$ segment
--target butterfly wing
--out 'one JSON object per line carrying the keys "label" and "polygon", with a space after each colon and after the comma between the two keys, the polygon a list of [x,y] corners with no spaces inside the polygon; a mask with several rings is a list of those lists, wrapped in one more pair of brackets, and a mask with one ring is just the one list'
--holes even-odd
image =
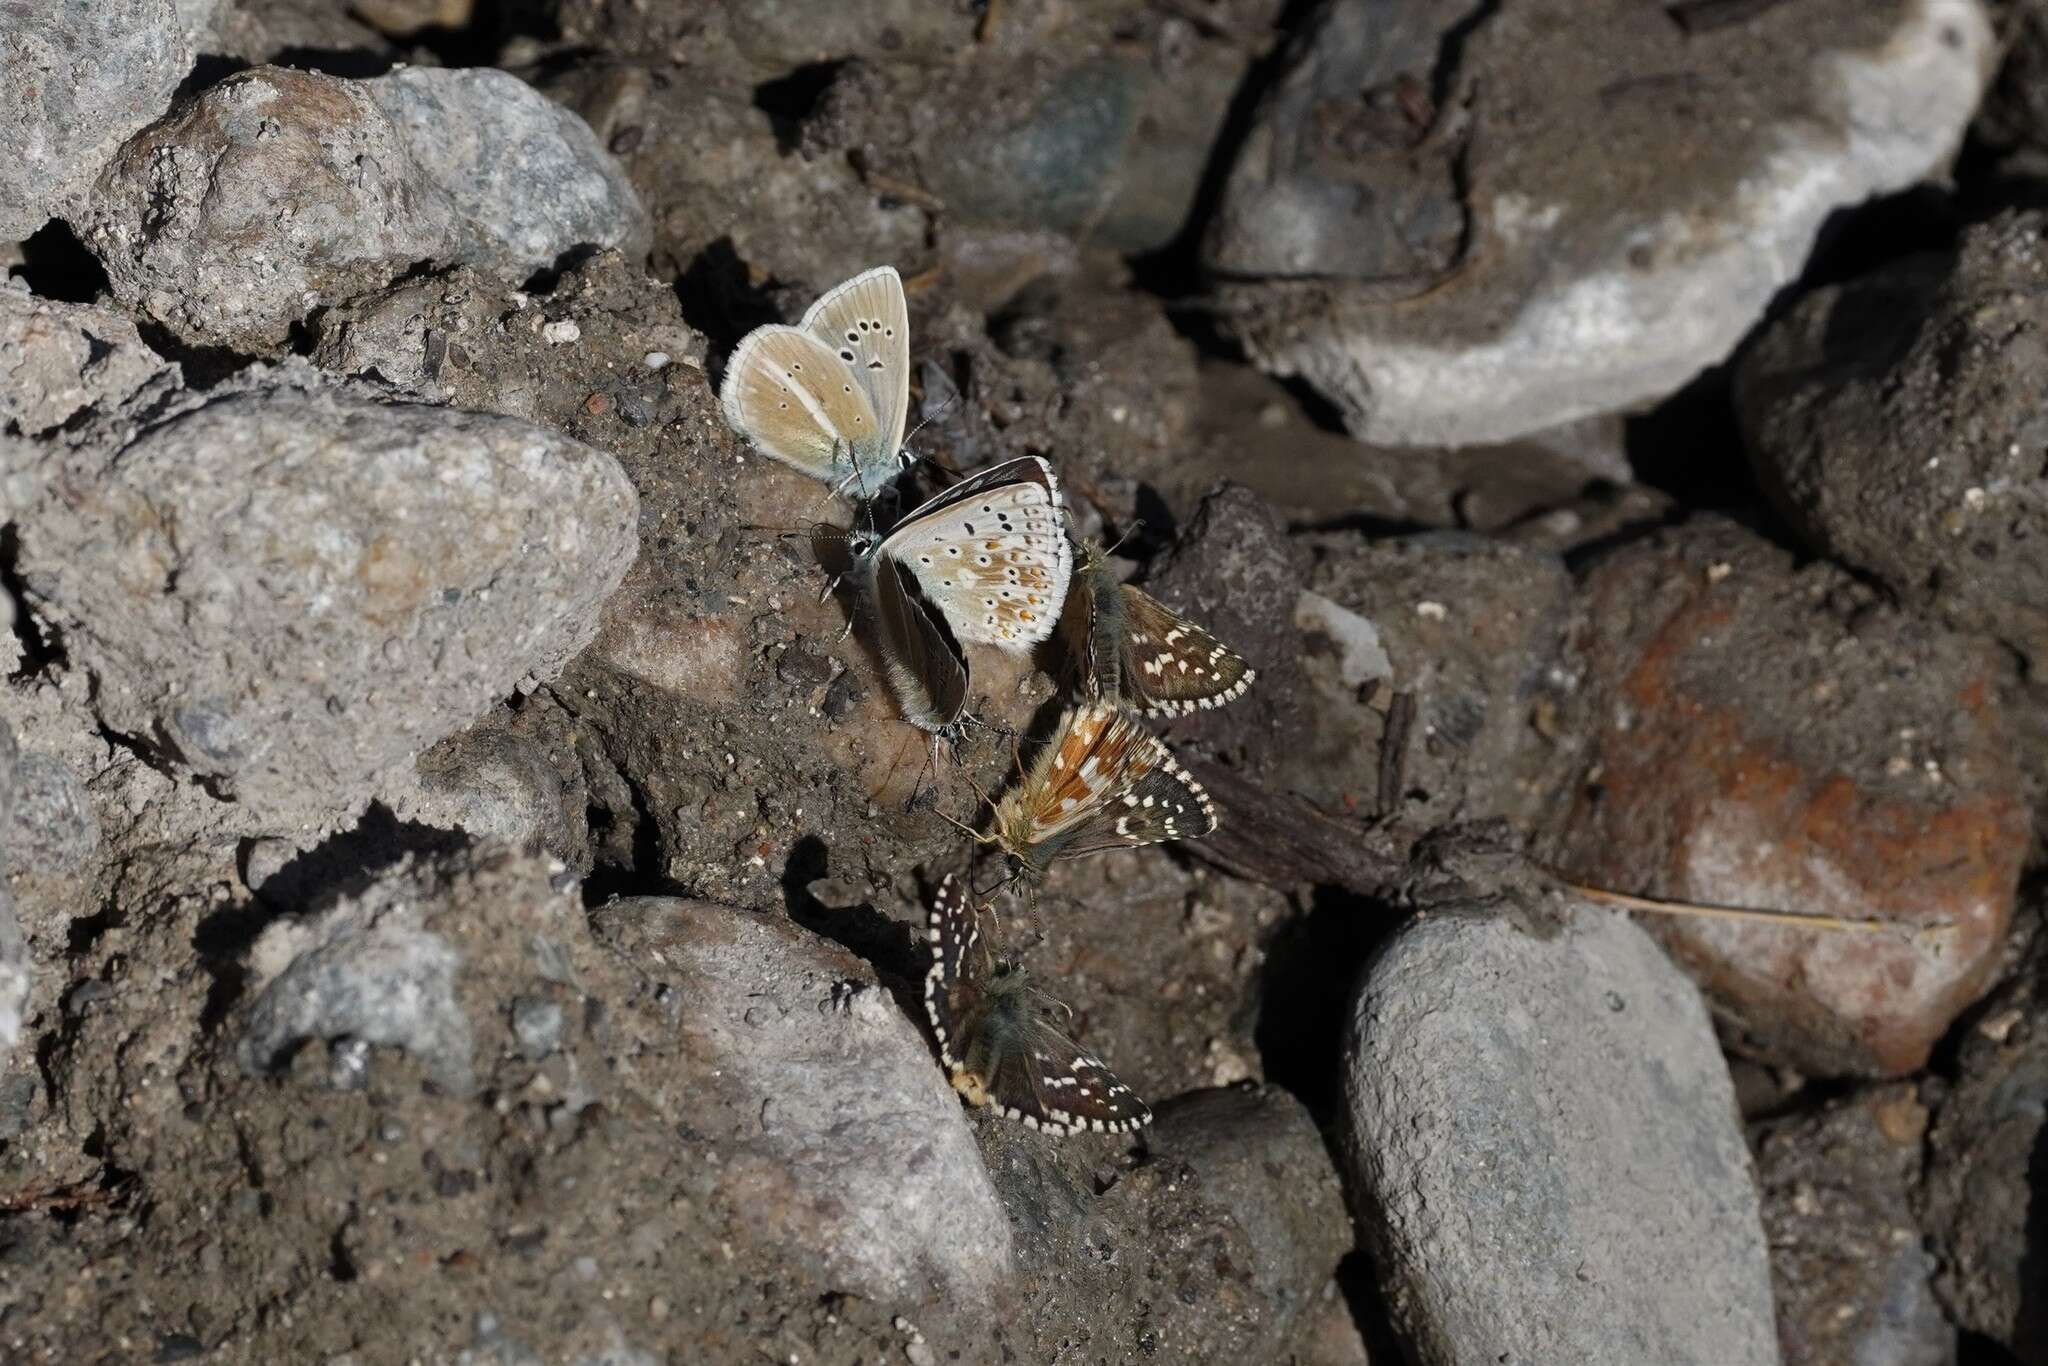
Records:
{"label": "butterfly wing", "polygon": [[1025,457],[988,470],[932,498],[904,518],[884,541],[880,552],[906,566],[961,640],[1022,652],[1048,637],[1056,627],[1072,575],[1072,549],[1063,529],[1058,484],[1046,462],[1036,457]]}
{"label": "butterfly wing", "polygon": [[941,1061],[949,1073],[958,1074],[964,1068],[966,1027],[970,1023],[975,957],[978,946],[978,927],[963,884],[955,875],[947,874],[933,893],[928,906],[927,940],[931,963],[926,976],[924,994],[927,1014],[940,1050]]}
{"label": "butterfly wing", "polygon": [[[990,1087],[993,1100],[1013,1116],[1056,1136],[1084,1130],[1106,1133],[1128,1132],[1151,1122],[1153,1114],[1143,1100],[1114,1074],[1101,1058],[1040,1016],[1034,1015],[1023,1032],[1018,1061],[998,1071]],[[1022,1085],[1011,1078],[1021,1071]]]}
{"label": "butterfly wing", "polygon": [[1078,1044],[1048,1018],[1055,1002],[1032,987],[1022,969],[1006,963],[995,970],[978,1016],[967,1024],[960,1051],[964,1061],[955,1071],[955,1086],[973,1103],[990,1105],[1004,1116],[1056,1137],[1083,1130],[1109,1133],[1129,1131],[1151,1121],[1151,1111],[1094,1053]]}
{"label": "butterfly wing", "polygon": [[924,986],[925,1007],[945,1066],[958,1090],[972,1103],[991,1105],[1006,1117],[1056,1136],[1085,1129],[1105,1133],[1127,1132],[1152,1121],[1150,1108],[1091,1051],[1081,1047],[1044,1017],[1041,995],[1031,989],[1020,968],[1000,967],[993,981],[982,976],[976,919],[961,881],[950,873],[935,889],[927,909],[927,944],[931,959]]}
{"label": "butterfly wing", "polygon": [[1086,636],[1081,648],[1085,653],[1086,683],[1090,696],[1099,699],[1115,699],[1122,688],[1125,624],[1125,601],[1120,584],[1099,549],[1090,544],[1083,553],[1075,574],[1085,586],[1087,597]]}
{"label": "butterfly wing", "polygon": [[1132,717],[1111,705],[1092,704],[1071,709],[1053,743],[1040,754],[1024,780],[1004,796],[995,813],[995,830],[1007,851],[1038,869],[1058,858],[1206,835],[1216,827],[1213,805],[1202,787],[1180,766],[1163,744]]}
{"label": "butterfly wing", "polygon": [[1243,694],[1257,676],[1242,656],[1144,591],[1129,585],[1117,585],[1120,599],[1117,675],[1125,698],[1142,714],[1175,716],[1222,705]]}
{"label": "butterfly wing", "polygon": [[751,332],[733,353],[719,395],[726,422],[765,453],[818,479],[835,484],[857,472],[856,452],[877,445],[878,420],[865,390],[858,384],[852,368],[821,341],[800,329],[774,324]]}
{"label": "butterfly wing", "polygon": [[908,407],[910,361],[907,305],[900,277],[893,267],[883,266],[858,275],[833,288],[813,304],[801,320],[801,328],[830,347],[851,370],[866,393],[876,417],[878,438],[873,449],[858,453],[863,467],[873,473],[894,473],[902,446]]}
{"label": "butterfly wing", "polygon": [[1217,817],[1212,800],[1200,783],[1177,762],[1163,743],[1148,735],[1147,751],[1127,765],[1125,783],[1104,802],[1100,811],[1067,838],[1060,852],[1062,857],[1077,857],[1091,853],[1208,836],[1217,826]]}
{"label": "butterfly wing", "polygon": [[906,720],[929,732],[941,733],[958,721],[965,710],[968,680],[964,658],[942,622],[917,593],[914,579],[896,562],[878,555],[871,557],[865,597],[875,624],[884,677]]}

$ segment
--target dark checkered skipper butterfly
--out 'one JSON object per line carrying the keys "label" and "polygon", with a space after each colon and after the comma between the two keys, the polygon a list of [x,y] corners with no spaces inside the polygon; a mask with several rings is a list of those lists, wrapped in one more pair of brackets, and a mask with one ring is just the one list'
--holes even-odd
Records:
{"label": "dark checkered skipper butterfly", "polygon": [[978,838],[1002,848],[1015,874],[1035,883],[1056,859],[1208,835],[1218,822],[1208,793],[1133,716],[1110,704],[1085,704],[1068,710],[1057,733],[1023,777],[996,802],[989,833]]}
{"label": "dark checkered skipper butterfly", "polygon": [[882,537],[854,536],[850,574],[863,615],[874,622],[885,678],[909,721],[943,735],[960,719],[966,702],[967,672],[961,641],[1023,652],[1050,635],[1060,616],[1072,574],[1071,546],[1063,531],[1058,484],[1045,460],[1025,456],[974,475],[915,508]]}
{"label": "dark checkered skipper butterfly", "polygon": [[981,946],[976,918],[959,880],[949,874],[934,892],[928,913],[928,938],[932,960],[925,982],[926,1009],[953,1087],[973,1106],[991,1106],[1006,1117],[1056,1137],[1082,1130],[1110,1133],[1130,1131],[1152,1122],[1151,1110],[1098,1059],[1051,1022],[1063,1006],[1032,984],[1021,965],[995,959]]}
{"label": "dark checkered skipper butterfly", "polygon": [[1088,640],[1086,645],[1090,692],[1101,699],[1118,699],[1145,716],[1176,716],[1223,705],[1243,694],[1257,677],[1244,658],[1143,590],[1117,581],[1101,548],[1092,542],[1081,545],[1076,575],[1088,590]]}
{"label": "dark checkered skipper butterfly", "polygon": [[909,463],[902,450],[908,404],[909,360],[907,304],[898,272],[887,266],[866,271],[827,292],[806,312],[799,326],[769,325],[749,333],[732,355],[719,393],[726,422],[764,453],[832,486],[835,494],[851,488],[861,502],[872,498]]}

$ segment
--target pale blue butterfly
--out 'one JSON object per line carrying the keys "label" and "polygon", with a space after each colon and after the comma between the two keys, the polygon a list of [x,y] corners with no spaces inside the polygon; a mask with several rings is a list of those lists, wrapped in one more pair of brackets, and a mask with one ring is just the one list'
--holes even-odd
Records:
{"label": "pale blue butterfly", "polygon": [[805,314],[799,326],[768,325],[749,333],[732,355],[719,394],[726,421],[762,452],[865,502],[882,490],[910,461],[902,449],[908,404],[909,360],[907,306],[900,277],[892,266],[867,270],[827,292]]}

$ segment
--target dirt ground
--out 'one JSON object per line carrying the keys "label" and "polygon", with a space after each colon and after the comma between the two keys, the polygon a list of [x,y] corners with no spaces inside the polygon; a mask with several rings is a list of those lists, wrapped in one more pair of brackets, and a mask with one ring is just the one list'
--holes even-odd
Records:
{"label": "dirt ground", "polygon": [[[1723,364],[1662,401],[1479,447],[1392,449],[1355,440],[1329,396],[1254,366],[1235,331],[1337,304],[1290,280],[1241,316],[1252,270],[1216,269],[1214,232],[1232,160],[1325,7],[1264,0],[877,4],[222,0],[183,98],[266,60],[359,79],[399,64],[503,67],[585,119],[645,205],[649,250],[582,250],[532,273],[437,260],[312,309],[269,351],[202,346],[112,295],[83,234],[55,221],[15,250],[9,272],[36,300],[134,315],[90,350],[139,362],[134,394],[47,424],[0,413],[0,607],[12,621],[0,724],[4,877],[33,980],[19,1046],[0,1061],[0,1357],[13,1361],[1045,1363],[1402,1361],[1405,1308],[1387,1304],[1345,1146],[1345,1024],[1363,970],[1400,926],[1441,907],[1553,905],[1554,875],[1710,902],[1687,832],[1774,782],[1792,795],[1739,828],[1759,842],[1792,824],[1851,869],[1843,912],[1960,926],[1940,974],[1912,952],[1831,966],[1674,930],[1665,944],[1706,988],[1749,1122],[1786,1362],[2040,1363],[2042,1230],[2042,1160],[2043,1030],[1994,1023],[2035,1006],[2047,718],[2031,608],[2008,611],[1938,541],[1913,540],[1910,584],[1827,552],[1865,544],[1786,505],[1842,455],[1822,417],[1749,407],[1803,382],[1801,313],[1740,380]],[[637,499],[631,565],[566,632],[588,643],[345,799],[311,785],[254,800],[165,734],[114,723],[105,646],[66,611],[60,562],[105,553],[79,491],[121,477],[119,451],[197,406],[291,385],[516,418],[609,455]],[[957,1103],[924,1046],[924,898],[947,871],[992,883],[999,864],[962,834],[1060,714],[1076,664],[1055,639],[1029,659],[973,654],[973,729],[945,752],[901,718],[813,543],[850,511],[728,429],[714,387],[741,336],[881,261],[902,271],[911,308],[916,488],[1024,454],[1056,465],[1077,531],[1117,546],[1112,564],[1243,652],[1261,677],[1240,702],[1156,727],[1219,802],[1217,838],[1057,864],[1032,904],[1006,900],[999,929],[1158,1119],[1144,1134],[1048,1139]],[[2038,218],[1958,248],[1971,226],[2029,202],[2027,103],[1997,92],[1932,210],[1891,199],[1846,211],[1788,295],[1897,265],[1964,272],[1938,328],[1830,361],[1920,406],[1842,427],[1938,426],[1942,366],[1970,367],[1987,444],[2034,440],[1998,553],[2035,567],[2048,509],[2035,394],[1982,357],[2031,283]],[[1507,5],[1400,6],[1430,64],[1321,116],[1348,165],[1401,161],[1400,195],[1372,226],[1404,290],[1456,269],[1469,234],[1422,203],[1564,158],[1534,70],[1510,85],[1479,149],[1413,140],[1529,20]],[[1743,169],[1740,139],[1799,73],[1782,36],[1744,29],[1690,73],[1619,98],[1617,159],[1656,149],[1633,173],[1705,194]],[[1699,132],[1713,155],[1670,155],[1670,108],[1725,85],[1759,51],[1788,68]],[[1793,33],[1855,50],[1888,32],[1894,5],[1846,22],[1800,0]],[[1530,261],[1448,330],[1495,325],[1557,262]],[[2019,64],[2046,50],[2032,5],[1998,12]],[[1648,194],[1592,177],[1566,198]],[[1958,1153],[1986,1133],[2001,1161],[1973,1167]],[[413,679],[364,673],[399,708]],[[1873,1304],[1918,1315],[1890,1339]],[[1587,69],[1629,60],[1627,29]],[[1851,1355],[1910,1338],[1928,1355]]]}

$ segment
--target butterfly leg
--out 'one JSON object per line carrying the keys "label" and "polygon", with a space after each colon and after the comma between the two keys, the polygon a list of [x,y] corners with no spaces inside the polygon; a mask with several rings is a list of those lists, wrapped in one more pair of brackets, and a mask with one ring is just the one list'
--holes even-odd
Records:
{"label": "butterfly leg", "polygon": [[917,782],[903,808],[906,815],[915,810],[917,802],[926,790],[926,778],[935,775],[939,757],[940,747],[944,740],[942,735],[934,733],[928,753]]}
{"label": "butterfly leg", "polygon": [[831,487],[814,506],[814,512],[835,498],[842,496],[849,485],[853,484],[859,475],[858,468],[850,473],[837,484]]}

